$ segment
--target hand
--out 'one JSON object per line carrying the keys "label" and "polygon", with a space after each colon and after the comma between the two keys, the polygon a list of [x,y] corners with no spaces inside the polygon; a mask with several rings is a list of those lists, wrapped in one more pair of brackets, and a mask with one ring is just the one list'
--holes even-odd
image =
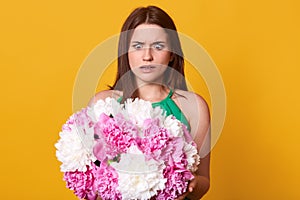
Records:
{"label": "hand", "polygon": [[175,199],[176,200],[184,200],[185,198],[186,197],[191,193],[193,192],[197,185],[198,180],[198,176],[194,174],[192,175],[194,175],[194,179],[191,180],[188,185],[187,190],[187,191],[180,196]]}

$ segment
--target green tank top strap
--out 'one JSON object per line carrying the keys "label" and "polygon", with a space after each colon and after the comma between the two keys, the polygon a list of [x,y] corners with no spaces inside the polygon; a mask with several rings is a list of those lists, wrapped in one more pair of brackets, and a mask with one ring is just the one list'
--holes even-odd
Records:
{"label": "green tank top strap", "polygon": [[180,109],[171,97],[172,97],[173,93],[173,89],[172,91],[171,89],[167,97],[161,101],[159,102],[152,103],[152,106],[155,107],[159,106],[164,110],[165,110],[167,116],[172,114],[173,115],[180,121],[187,126],[187,127],[190,132],[190,125],[187,119]]}
{"label": "green tank top strap", "polygon": [[123,98],[121,95],[117,100],[118,103],[122,103],[121,102]]}
{"label": "green tank top strap", "polygon": [[[166,116],[173,114],[176,118],[177,119],[187,126],[187,128],[190,132],[190,125],[187,119],[182,112],[175,102],[174,102],[172,98],[171,98],[173,94],[173,90],[170,90],[168,95],[166,98],[159,102],[156,102],[152,103],[152,107],[156,107],[158,106],[162,108],[165,112]],[[120,103],[122,100],[122,96],[117,99],[117,101]]]}

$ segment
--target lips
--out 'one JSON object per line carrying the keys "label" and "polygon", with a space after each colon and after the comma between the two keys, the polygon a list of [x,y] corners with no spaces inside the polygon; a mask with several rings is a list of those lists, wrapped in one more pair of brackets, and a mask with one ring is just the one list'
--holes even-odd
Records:
{"label": "lips", "polygon": [[156,67],[152,65],[142,65],[144,66],[140,66],[139,69],[144,73],[149,73],[153,71],[154,71],[154,70]]}
{"label": "lips", "polygon": [[143,69],[154,69],[155,67],[156,66],[148,65],[144,65],[138,68]]}

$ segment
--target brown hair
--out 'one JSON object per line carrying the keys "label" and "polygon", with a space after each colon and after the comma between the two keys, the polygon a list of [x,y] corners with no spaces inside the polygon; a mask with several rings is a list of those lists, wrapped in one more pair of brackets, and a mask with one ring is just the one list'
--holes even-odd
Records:
{"label": "brown hair", "polygon": [[164,84],[171,89],[176,89],[187,90],[186,82],[184,76],[184,63],[183,54],[176,27],[172,19],[166,12],[159,8],[155,6],[150,6],[146,7],[140,7],[135,9],[128,17],[124,23],[122,27],[121,32],[119,39],[118,50],[118,68],[115,82],[111,89],[123,91],[123,95],[122,102],[128,98],[133,98],[138,97],[137,88],[133,73],[131,72],[128,57],[128,53],[129,45],[131,38],[133,32],[136,27],[142,24],[155,24],[160,26],[165,29],[171,43],[171,47],[172,59],[167,66],[169,66],[165,72],[163,85]]}

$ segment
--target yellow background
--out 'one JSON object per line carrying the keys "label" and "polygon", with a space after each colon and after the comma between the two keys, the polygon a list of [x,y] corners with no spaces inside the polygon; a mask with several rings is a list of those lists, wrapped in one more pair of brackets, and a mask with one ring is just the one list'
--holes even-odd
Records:
{"label": "yellow background", "polygon": [[[62,125],[72,112],[72,92],[76,74],[82,62],[94,47],[112,35],[118,33],[123,22],[132,9],[138,6],[152,4],[157,5],[166,10],[173,18],[177,25],[178,30],[190,36],[202,45],[210,54],[221,72],[226,89],[227,99],[227,114],[223,132],[212,153],[211,170],[211,189],[203,200],[243,200],[286,199],[293,200],[300,199],[299,181],[300,125],[299,121],[300,105],[299,100],[300,71],[299,58],[300,46],[299,1],[255,0],[248,1],[234,0],[169,0],[151,1],[141,0],[105,1],[60,1],[56,0],[46,1],[30,0],[26,1],[9,1],[1,2],[0,11],[0,25],[1,29],[0,50],[1,75],[0,79],[1,95],[1,137],[0,141],[1,155],[0,177],[1,199],[76,199],[72,192],[66,189],[59,168],[60,163],[56,160],[54,144],[57,140]],[[205,98],[210,99],[204,86],[194,86]]]}

